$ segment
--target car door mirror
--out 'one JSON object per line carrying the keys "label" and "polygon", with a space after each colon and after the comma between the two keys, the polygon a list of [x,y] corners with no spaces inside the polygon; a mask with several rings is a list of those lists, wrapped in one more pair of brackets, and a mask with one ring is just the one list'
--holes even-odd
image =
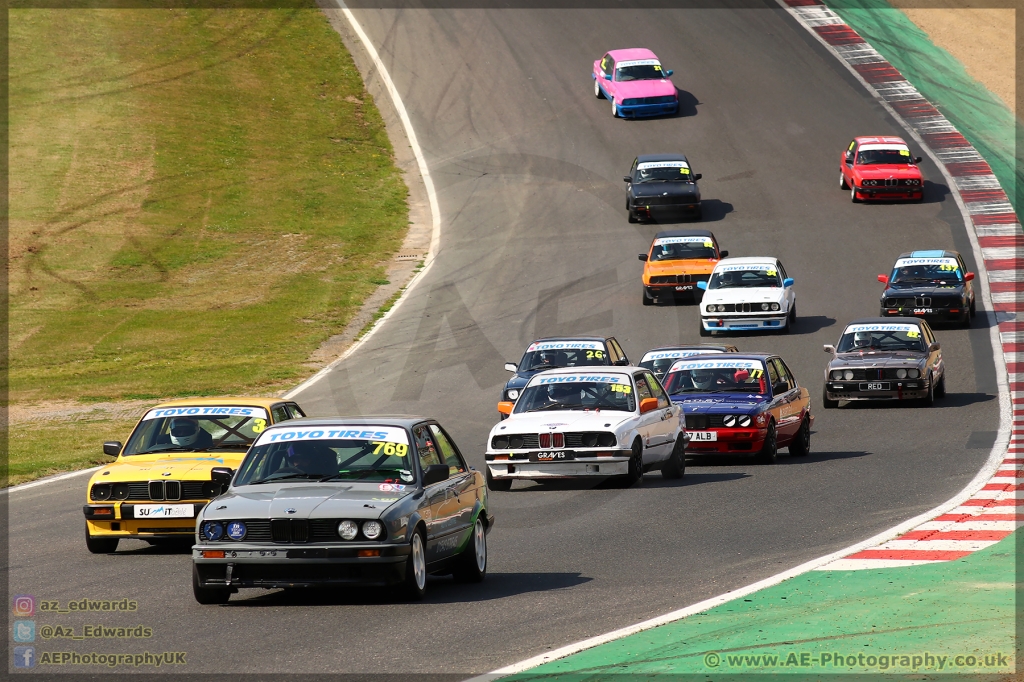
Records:
{"label": "car door mirror", "polygon": [[884,284],[888,284],[888,278],[885,274],[880,274],[876,277],[878,281]]}
{"label": "car door mirror", "polygon": [[852,153],[848,152],[845,156],[845,163],[849,165],[852,165],[853,159],[854,158]]}
{"label": "car door mirror", "polygon": [[702,178],[702,174],[701,173],[697,173],[695,174],[694,175],[694,181],[699,180]]}
{"label": "car door mirror", "polygon": [[512,372],[517,372],[517,364],[512,362],[506,362],[504,366],[505,370]]}
{"label": "car door mirror", "polygon": [[644,414],[658,408],[658,402],[657,398],[645,398],[641,399],[640,404],[640,414]]}
{"label": "car door mirror", "polygon": [[787,288],[793,286],[794,282],[794,278],[787,278],[785,279],[784,280],[784,288]]}
{"label": "car door mirror", "polygon": [[628,358],[623,357],[613,363],[613,365],[618,366],[628,366],[629,362]]}
{"label": "car door mirror", "polygon": [[631,176],[630,176],[626,175],[628,176],[623,176],[623,181],[626,182],[631,182],[632,180]]}
{"label": "car door mirror", "polygon": [[726,258],[730,255],[728,250],[723,250],[721,251],[720,252],[720,258]]}
{"label": "car door mirror", "polygon": [[604,73],[603,76],[605,80],[612,80],[612,75],[609,73]]}
{"label": "car door mirror", "polygon": [[226,467],[213,467],[210,472],[210,477],[213,482],[221,484],[225,489],[229,486],[233,478],[234,470]]}
{"label": "car door mirror", "polygon": [[928,348],[929,352],[934,352],[939,351],[941,347],[939,343],[938,342],[934,342],[930,344]]}
{"label": "car door mirror", "polygon": [[665,70],[664,73],[666,77],[670,77],[673,75],[674,71],[675,70],[669,69],[667,70]]}
{"label": "car door mirror", "polygon": [[[697,288],[703,290],[707,290],[707,282],[703,281],[697,281],[696,284]],[[724,253],[723,255],[723,259],[725,257]]]}
{"label": "car door mirror", "polygon": [[446,464],[431,464],[423,471],[423,486],[426,487],[446,480],[450,477],[449,470],[449,466]]}
{"label": "car door mirror", "polygon": [[638,259],[641,261],[645,261],[645,263],[648,259],[648,254],[645,254],[641,253],[643,254],[638,254]]}
{"label": "car door mirror", "polygon": [[829,353],[835,355],[836,351],[835,346],[827,344],[823,346],[823,348],[824,352]]}
{"label": "car door mirror", "polygon": [[103,442],[103,454],[114,457],[118,457],[123,446],[121,442],[115,441]]}
{"label": "car door mirror", "polygon": [[498,403],[498,412],[507,416],[511,413],[514,407],[514,402],[510,401],[502,401]]}
{"label": "car door mirror", "polygon": [[922,162],[922,157],[914,157],[914,161],[917,165],[918,164]]}
{"label": "car door mirror", "polygon": [[971,281],[975,279],[975,273],[971,272],[967,272],[964,277],[965,282],[966,281]]}

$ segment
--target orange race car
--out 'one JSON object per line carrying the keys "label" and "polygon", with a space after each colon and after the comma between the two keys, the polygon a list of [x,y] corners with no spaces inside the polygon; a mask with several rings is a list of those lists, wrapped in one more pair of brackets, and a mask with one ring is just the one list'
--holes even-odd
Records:
{"label": "orange race car", "polygon": [[689,297],[696,301],[704,294],[696,286],[697,281],[707,281],[719,260],[728,256],[728,251],[721,251],[713,233],[709,230],[697,229],[684,229],[664,231],[657,233],[647,254],[639,254],[639,259],[646,262],[643,273],[643,305],[651,305],[658,299]]}

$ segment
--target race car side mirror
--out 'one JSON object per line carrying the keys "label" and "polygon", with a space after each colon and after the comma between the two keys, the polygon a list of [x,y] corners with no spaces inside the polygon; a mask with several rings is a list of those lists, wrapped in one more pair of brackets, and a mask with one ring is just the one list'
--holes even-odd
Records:
{"label": "race car side mirror", "polygon": [[103,442],[103,454],[114,457],[118,457],[122,448],[122,442],[113,441]]}
{"label": "race car side mirror", "polygon": [[603,74],[605,80],[612,80],[612,75],[608,73],[604,73],[606,74]]}
{"label": "race car side mirror", "polygon": [[674,71],[675,70],[669,69],[664,71],[666,77],[670,77],[673,75]]}
{"label": "race car side mirror", "polygon": [[225,488],[229,486],[235,472],[231,469],[226,467],[215,467],[211,469],[210,476],[212,481],[220,484]]}
{"label": "race car side mirror", "polygon": [[640,414],[644,414],[658,408],[658,402],[657,398],[643,398],[640,403]]}
{"label": "race car side mirror", "polygon": [[975,273],[971,272],[967,272],[964,277],[965,281],[971,281],[975,279]]}
{"label": "race car side mirror", "polygon": [[432,464],[427,466],[423,473],[423,485],[427,486],[447,480],[450,476],[449,471],[449,466],[446,464]]}
{"label": "race car side mirror", "polygon": [[700,173],[696,173],[694,176],[694,181],[699,180],[702,178],[702,174]]}
{"label": "race car side mirror", "polygon": [[504,369],[511,372],[516,372],[517,370],[517,364],[512,362],[506,362],[504,365]]}
{"label": "race car side mirror", "polygon": [[629,362],[627,358],[622,358],[612,364],[616,366],[628,366]]}
{"label": "race car side mirror", "polygon": [[723,258],[727,258],[729,254],[729,250],[723,250],[721,251],[720,252],[720,257]]}
{"label": "race car side mirror", "polygon": [[835,346],[826,344],[823,347],[824,352],[829,353],[835,355],[836,351]]}
{"label": "race car side mirror", "polygon": [[939,351],[941,347],[939,343],[938,342],[934,342],[930,344],[928,348],[929,352],[932,352]]}
{"label": "race car side mirror", "polygon": [[885,274],[880,274],[877,276],[877,280],[882,283],[887,284],[888,284],[888,278]]}
{"label": "race car side mirror", "polygon": [[[696,284],[697,288],[703,290],[707,290],[707,282],[703,281],[698,281]],[[724,253],[723,255],[723,259],[725,257]]]}
{"label": "race car side mirror", "polygon": [[632,179],[631,176],[626,175],[628,176],[623,176],[623,181],[626,182],[631,182]]}
{"label": "race car side mirror", "polygon": [[638,254],[638,259],[641,261],[645,261],[645,263],[648,259],[648,254]]}
{"label": "race car side mirror", "polygon": [[784,284],[784,288],[787,288],[793,286],[794,282],[794,278],[785,278],[783,284]]}
{"label": "race car side mirror", "polygon": [[914,162],[918,164],[922,162],[922,157],[915,157],[914,160]]}
{"label": "race car side mirror", "polygon": [[510,415],[514,406],[514,402],[510,401],[502,401],[498,403],[498,412],[504,415]]}
{"label": "race car side mirror", "polygon": [[853,154],[849,152],[845,154],[845,162],[849,164],[852,163],[853,159]]}

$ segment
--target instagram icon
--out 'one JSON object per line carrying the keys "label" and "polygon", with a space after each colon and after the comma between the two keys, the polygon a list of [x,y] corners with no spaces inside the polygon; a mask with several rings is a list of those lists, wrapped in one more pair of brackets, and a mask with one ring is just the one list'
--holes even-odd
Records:
{"label": "instagram icon", "polygon": [[33,595],[15,595],[12,600],[13,608],[13,614],[18,617],[29,617],[35,614],[35,600]]}

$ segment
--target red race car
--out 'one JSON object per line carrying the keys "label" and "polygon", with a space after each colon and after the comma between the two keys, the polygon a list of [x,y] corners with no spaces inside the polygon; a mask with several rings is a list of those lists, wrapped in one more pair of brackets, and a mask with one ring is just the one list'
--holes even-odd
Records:
{"label": "red race car", "polygon": [[889,200],[904,199],[919,202],[923,200],[923,179],[919,166],[921,157],[912,157],[908,146],[902,138],[891,136],[861,136],[854,139],[841,155],[840,189],[850,191],[851,201],[855,203],[865,200]]}

